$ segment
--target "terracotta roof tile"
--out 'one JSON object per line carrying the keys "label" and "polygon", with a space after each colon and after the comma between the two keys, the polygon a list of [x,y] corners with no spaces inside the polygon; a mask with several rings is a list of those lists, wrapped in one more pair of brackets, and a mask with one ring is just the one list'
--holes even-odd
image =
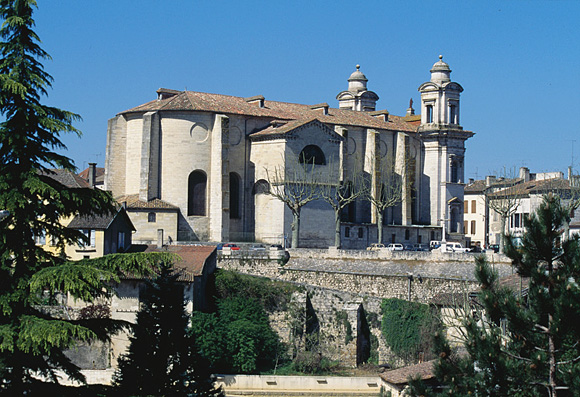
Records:
{"label": "terracotta roof tile", "polygon": [[140,200],[138,194],[132,194],[134,195],[129,195],[117,197],[116,200],[119,203],[126,203],[128,209],[163,209],[178,210],[178,207],[162,200],[156,198],[148,201],[144,201]]}
{"label": "terracotta roof tile", "polygon": [[405,367],[393,370],[380,374],[380,377],[386,382],[396,385],[400,385],[408,383],[409,378],[415,378],[420,375],[421,380],[426,380],[431,379],[435,377],[434,370],[433,366],[436,360],[432,360],[418,364]]}
{"label": "terracotta roof tile", "polygon": [[90,188],[88,182],[79,176],[72,172],[64,169],[50,169],[46,171],[39,171],[39,174],[46,176],[58,182],[67,187],[72,188]]}
{"label": "terracotta roof tile", "polygon": [[[310,123],[315,122],[320,123],[317,117],[312,117],[308,119],[303,119],[295,120],[287,122],[273,121],[271,123],[272,125],[258,132],[256,132],[250,135],[252,139],[262,138],[267,137],[271,138],[280,136],[281,137],[297,128]],[[323,124],[323,128],[327,128],[329,133],[333,134],[337,140],[342,140],[342,137],[338,135],[335,131]]]}
{"label": "terracotta roof tile", "polygon": [[552,179],[532,180],[526,182],[522,182],[507,188],[493,193],[490,197],[520,196],[527,196],[530,194],[540,194],[552,191],[563,191],[570,190],[569,180],[560,178],[550,178]]}
{"label": "terracotta roof tile", "polygon": [[159,248],[155,245],[132,245],[127,252],[167,252],[175,254],[180,258],[174,266],[180,271],[179,281],[193,282],[195,277],[200,276],[203,274],[205,263],[216,250],[216,246],[210,245],[170,245]]}
{"label": "terracotta roof tile", "polygon": [[403,117],[389,115],[389,121],[384,121],[371,115],[367,112],[363,112],[343,109],[329,108],[328,115],[321,114],[319,110],[313,109],[308,105],[271,101],[264,101],[264,107],[260,107],[257,102],[249,103],[246,98],[217,94],[204,93],[191,91],[183,91],[176,95],[165,99],[155,100],[127,110],[119,114],[154,111],[197,111],[244,115],[267,118],[293,120],[302,119],[310,119],[314,114],[322,122],[326,124],[358,126],[363,127],[405,132],[416,132],[417,127],[405,121]]}

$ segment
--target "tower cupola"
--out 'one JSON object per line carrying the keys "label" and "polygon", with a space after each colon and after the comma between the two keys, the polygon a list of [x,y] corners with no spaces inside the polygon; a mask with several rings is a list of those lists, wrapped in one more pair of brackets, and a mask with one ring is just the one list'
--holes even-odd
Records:
{"label": "tower cupola", "polygon": [[356,64],[356,71],[352,73],[348,80],[349,84],[348,91],[354,92],[367,91],[367,84],[368,80],[364,74],[360,70],[360,65]]}
{"label": "tower cupola", "polygon": [[349,109],[359,111],[375,111],[376,107],[376,102],[379,98],[377,94],[367,89],[367,84],[368,80],[364,74],[360,70],[360,65],[356,64],[356,71],[352,73],[348,79],[348,90],[340,92],[337,96],[339,103],[339,109]]}
{"label": "tower cupola", "polygon": [[431,73],[431,82],[439,83],[439,84],[451,81],[450,76],[451,70],[448,64],[442,61],[443,56],[439,54],[439,61],[435,63],[430,71]]}

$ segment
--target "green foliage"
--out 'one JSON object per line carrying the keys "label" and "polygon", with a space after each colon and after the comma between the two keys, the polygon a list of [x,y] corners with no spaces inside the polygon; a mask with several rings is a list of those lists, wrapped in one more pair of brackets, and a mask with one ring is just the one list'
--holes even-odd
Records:
{"label": "green foliage", "polygon": [[[506,252],[512,260],[519,274],[529,278],[527,296],[500,285],[497,275],[482,257],[477,260],[476,275],[481,285],[480,299],[485,311],[485,316],[480,318],[469,316],[464,321],[467,355],[456,355],[442,335],[438,335],[436,347],[439,357],[435,370],[438,380],[446,386],[450,394],[461,396],[473,395],[500,396],[536,396],[577,395],[580,385],[580,330],[578,326],[580,319],[580,288],[577,282],[580,277],[580,237],[561,241],[562,226],[569,220],[569,212],[561,207],[558,197],[546,196],[536,213],[526,221],[526,230],[519,248],[508,235],[506,246]],[[417,387],[411,395],[422,395]]]}
{"label": "green foliage", "polygon": [[346,345],[351,342],[354,338],[353,336],[352,327],[349,320],[348,319],[348,314],[343,310],[336,312],[336,319],[338,323],[338,325],[343,327],[345,330],[345,345]]}
{"label": "green foliage", "polygon": [[297,355],[293,361],[292,364],[293,369],[298,372],[308,374],[319,374],[329,372],[332,368],[336,368],[338,364],[336,362],[332,361],[325,357],[319,352],[308,351],[300,351]]}
{"label": "green foliage", "polygon": [[119,359],[119,367],[115,375],[114,381],[123,395],[145,396],[150,395],[160,396],[179,395],[218,396],[222,395],[221,390],[215,389],[206,363],[195,351],[193,341],[188,331],[189,318],[185,310],[184,286],[176,281],[179,275],[169,267],[163,267],[156,279],[148,280],[140,297],[142,306],[138,313],[133,335],[130,338],[128,353]]}
{"label": "green foliage", "polygon": [[393,298],[394,299],[384,299],[381,304],[381,309],[383,314],[383,318],[381,324],[381,330],[387,344],[392,350],[396,354],[403,358],[413,361],[417,359],[419,353],[429,351],[430,342],[429,337],[439,326],[438,321],[432,308],[427,305]]}
{"label": "green foliage", "polygon": [[[62,219],[75,215],[94,215],[107,214],[114,210],[112,197],[109,193],[96,189],[70,188],[61,184],[51,177],[49,168],[59,168],[76,173],[72,160],[54,151],[65,149],[60,137],[62,133],[81,134],[72,124],[81,117],[73,113],[41,104],[41,97],[45,95],[53,79],[44,70],[40,61],[49,59],[49,55],[39,46],[39,38],[33,30],[34,22],[32,15],[36,2],[32,0],[1,0],[0,5],[0,18],[3,22],[0,31],[0,208],[9,211],[10,216],[0,222],[0,379],[0,391],[13,395],[22,395],[28,393],[33,384],[32,373],[43,375],[56,383],[54,369],[61,369],[74,380],[83,381],[84,377],[63,353],[63,349],[69,347],[78,340],[84,341],[96,338],[106,340],[110,334],[124,325],[109,319],[92,319],[69,320],[46,312],[40,305],[51,301],[55,294],[67,294],[91,301],[110,292],[110,281],[116,281],[123,266],[107,259],[91,265],[87,260],[80,263],[66,263],[61,254],[45,251],[35,244],[34,236],[45,233],[55,239],[61,252],[66,244],[74,244],[82,240],[82,234],[61,224]],[[126,269],[144,270],[140,264]],[[134,275],[143,274],[135,270]]]}
{"label": "green foliage", "polygon": [[298,290],[298,287],[289,283],[273,281],[266,278],[245,275],[231,271],[219,270],[216,274],[216,292],[218,298],[226,298],[240,296],[244,296],[258,300],[266,311],[270,312],[275,311],[282,311],[286,310],[291,299],[292,293]]}
{"label": "green foliage", "polygon": [[210,362],[212,369],[221,372],[250,373],[271,368],[280,357],[285,355],[285,350],[277,335],[270,327],[267,316],[261,303],[254,298],[234,297],[220,299],[217,313],[193,313],[191,331],[200,354]]}

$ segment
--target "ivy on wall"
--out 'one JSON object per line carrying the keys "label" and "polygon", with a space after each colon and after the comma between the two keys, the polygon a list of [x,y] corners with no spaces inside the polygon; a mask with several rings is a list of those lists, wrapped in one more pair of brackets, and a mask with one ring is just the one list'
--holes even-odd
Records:
{"label": "ivy on wall", "polygon": [[393,298],[391,299],[384,299],[381,304],[381,308],[383,315],[381,326],[381,330],[386,343],[390,347],[394,353],[402,358],[413,361],[419,358],[419,354],[424,354],[424,358],[427,360],[430,353],[431,337],[440,326],[434,309],[427,305]]}

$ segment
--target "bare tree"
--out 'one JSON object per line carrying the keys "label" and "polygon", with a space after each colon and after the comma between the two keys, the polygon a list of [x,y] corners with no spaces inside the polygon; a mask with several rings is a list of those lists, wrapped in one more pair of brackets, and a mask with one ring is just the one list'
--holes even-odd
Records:
{"label": "bare tree", "polygon": [[382,229],[384,213],[387,208],[396,206],[403,201],[405,192],[405,185],[409,182],[406,174],[408,167],[407,160],[400,164],[400,169],[398,174],[395,158],[391,155],[389,155],[384,158],[377,157],[374,161],[374,168],[375,178],[371,173],[366,182],[367,187],[365,190],[367,200],[370,202],[376,211],[377,218],[378,238],[378,243],[382,243]]}
{"label": "bare tree", "polygon": [[360,198],[366,195],[367,186],[362,170],[353,169],[347,174],[341,175],[340,168],[332,166],[332,163],[329,168],[329,172],[322,177],[320,182],[320,198],[331,206],[334,212],[335,218],[335,241],[334,245],[339,249],[341,246],[341,213],[343,209]]}
{"label": "bare tree", "polygon": [[490,184],[485,191],[486,200],[488,208],[496,212],[500,217],[501,222],[500,252],[504,252],[506,227],[507,219],[511,217],[516,211],[521,202],[521,199],[525,196],[526,192],[519,184],[523,180],[515,177],[515,168],[508,169],[505,166],[500,173],[501,177]]}
{"label": "bare tree", "polygon": [[283,161],[282,165],[274,167],[273,171],[266,169],[267,180],[271,187],[269,194],[281,201],[290,209],[293,217],[291,228],[292,228],[292,237],[291,244],[293,248],[299,247],[300,214],[303,207],[310,202],[319,199],[320,195],[319,183],[321,178],[314,162]]}

